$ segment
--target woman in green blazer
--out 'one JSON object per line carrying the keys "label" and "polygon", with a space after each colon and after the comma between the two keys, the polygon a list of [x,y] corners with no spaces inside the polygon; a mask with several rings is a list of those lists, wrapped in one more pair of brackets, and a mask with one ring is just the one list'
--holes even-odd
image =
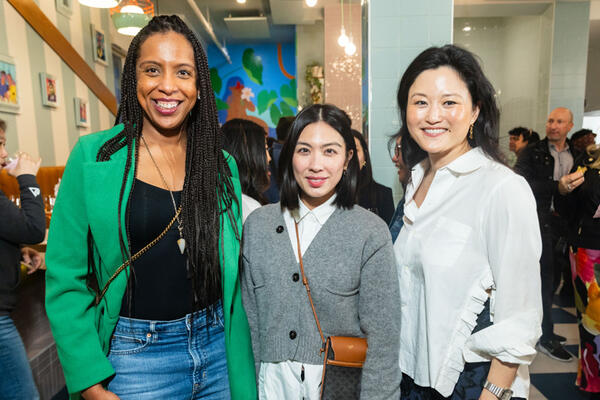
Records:
{"label": "woman in green blazer", "polygon": [[46,260],[47,267],[46,306],[68,388],[72,398],[99,399],[131,399],[182,398],[205,399],[256,399],[256,394],[248,322],[242,305],[238,277],[239,244],[241,232],[240,203],[241,190],[235,161],[223,151],[206,58],[197,38],[177,16],[154,17],[132,41],[123,70],[121,103],[117,117],[118,124],[110,130],[82,137],[72,151],[62,180],[51,223]]}

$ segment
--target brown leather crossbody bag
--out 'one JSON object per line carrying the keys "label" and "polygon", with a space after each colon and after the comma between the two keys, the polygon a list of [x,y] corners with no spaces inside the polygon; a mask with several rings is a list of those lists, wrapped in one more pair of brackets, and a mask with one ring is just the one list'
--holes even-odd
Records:
{"label": "brown leather crossbody bag", "polygon": [[329,336],[325,340],[313,302],[309,285],[304,272],[297,221],[295,223],[298,253],[302,282],[305,287],[322,343],[320,354],[324,354],[320,396],[324,400],[351,400],[360,398],[360,387],[363,365],[366,358],[367,346],[367,338],[336,336]]}

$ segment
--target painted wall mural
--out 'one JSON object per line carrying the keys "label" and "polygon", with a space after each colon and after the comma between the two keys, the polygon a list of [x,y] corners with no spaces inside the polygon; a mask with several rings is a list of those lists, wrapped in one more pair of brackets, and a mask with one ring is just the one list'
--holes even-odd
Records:
{"label": "painted wall mural", "polygon": [[218,49],[212,45],[207,47],[207,55],[210,68],[210,75],[219,115],[219,122],[222,124],[231,119],[240,118],[251,120],[264,127],[270,136],[275,136],[275,128],[281,117],[295,115],[298,105],[296,90],[296,76],[295,43],[284,43],[282,44],[269,44],[247,45],[239,44],[226,46],[233,64],[227,64]]}

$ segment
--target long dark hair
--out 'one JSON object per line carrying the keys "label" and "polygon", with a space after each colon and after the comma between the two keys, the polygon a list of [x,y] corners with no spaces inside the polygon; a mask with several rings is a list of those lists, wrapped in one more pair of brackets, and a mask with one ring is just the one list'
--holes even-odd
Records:
{"label": "long dark hair", "polygon": [[472,53],[455,45],[446,45],[442,47],[430,47],[418,55],[410,64],[401,79],[397,93],[397,101],[401,116],[402,125],[400,129],[402,152],[403,158],[409,169],[427,157],[427,153],[412,139],[407,127],[406,114],[409,90],[418,76],[426,70],[435,69],[444,66],[454,69],[465,83],[471,96],[473,106],[479,106],[479,114],[473,128],[473,139],[467,137],[468,142],[471,147],[481,147],[485,154],[500,163],[505,164],[505,158],[499,148],[499,112],[495,98],[495,91],[492,85],[483,72],[480,65]]}
{"label": "long dark hair", "polygon": [[[219,253],[219,241],[223,233],[220,222],[223,213],[227,214],[238,241],[240,237],[233,213],[232,203],[237,201],[229,169],[222,150],[222,141],[206,55],[195,35],[178,16],[155,16],[132,40],[124,64],[121,86],[122,97],[115,124],[124,123],[124,128],[119,134],[105,142],[97,154],[97,161],[105,161],[122,148],[127,147],[127,157],[119,199],[118,219],[120,248],[124,261],[130,258],[126,243],[131,243],[129,235],[129,224],[125,224],[127,239],[122,236],[121,209],[128,175],[132,167],[132,154],[135,153],[135,161],[139,159],[139,139],[141,135],[144,113],[137,99],[136,63],[139,57],[142,44],[153,34],[173,32],[183,35],[193,48],[197,75],[196,85],[199,97],[185,122],[187,135],[186,170],[182,196],[182,218],[187,246],[186,250],[194,295],[194,309],[198,309],[200,305],[208,305],[222,295],[222,288]],[[129,215],[131,196],[128,197],[127,210]],[[95,265],[92,261],[91,268],[95,274]],[[135,175],[138,162],[133,166]],[[91,242],[88,237],[88,248]]]}
{"label": "long dark hair", "polygon": [[281,178],[280,195],[281,209],[296,210],[299,206],[298,200],[299,188],[294,176],[292,163],[296,145],[302,132],[309,124],[321,121],[327,124],[338,132],[344,140],[346,148],[346,156],[351,149],[355,155],[350,159],[345,173],[336,186],[336,192],[337,196],[334,202],[335,205],[344,208],[352,208],[355,203],[358,179],[359,167],[356,155],[356,148],[351,129],[351,121],[348,115],[342,110],[332,104],[314,104],[302,110],[296,117],[289,130],[288,136],[281,150],[278,168]]}
{"label": "long dark hair", "polygon": [[365,162],[364,167],[360,168],[358,190],[360,192],[370,186],[374,181],[372,171],[370,156],[368,149],[367,144],[363,136],[358,130],[352,129],[351,131],[354,137],[354,138],[358,140],[361,146]]}
{"label": "long dark hair", "polygon": [[236,118],[226,122],[221,128],[223,133],[224,149],[235,158],[238,167],[242,192],[263,204],[267,203],[262,193],[269,187],[268,167],[265,146],[266,141],[265,137],[266,133],[260,125],[248,120]]}

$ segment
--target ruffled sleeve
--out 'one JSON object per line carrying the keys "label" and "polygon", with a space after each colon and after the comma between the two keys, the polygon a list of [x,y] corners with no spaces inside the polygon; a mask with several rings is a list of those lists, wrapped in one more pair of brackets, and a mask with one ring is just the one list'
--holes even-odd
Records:
{"label": "ruffled sleeve", "polygon": [[[487,249],[488,259],[493,280],[491,309],[492,325],[470,336],[463,351],[464,359],[469,362],[497,359],[504,362],[518,364],[531,364],[536,354],[535,345],[541,333],[542,308],[540,270],[541,240],[536,210],[536,204],[531,190],[523,178],[510,174],[489,196],[485,214],[482,218],[481,233]],[[472,303],[478,305],[480,301]]]}

